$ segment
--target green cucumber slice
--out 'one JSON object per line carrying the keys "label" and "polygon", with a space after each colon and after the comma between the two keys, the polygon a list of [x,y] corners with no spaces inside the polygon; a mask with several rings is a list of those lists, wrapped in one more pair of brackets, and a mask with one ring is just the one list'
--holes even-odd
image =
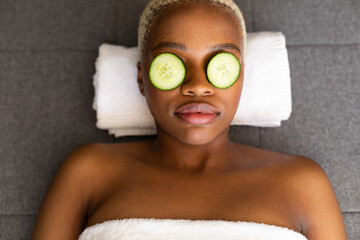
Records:
{"label": "green cucumber slice", "polygon": [[209,62],[207,68],[207,76],[210,83],[217,88],[226,89],[233,85],[237,80],[240,74],[241,70],[241,65],[237,57],[230,53],[217,53]]}
{"label": "green cucumber slice", "polygon": [[161,90],[171,90],[176,88],[183,82],[185,78],[186,72],[185,66],[182,60],[176,55],[172,53],[163,53],[155,57],[151,63],[149,71],[149,77],[152,84],[157,88]]}

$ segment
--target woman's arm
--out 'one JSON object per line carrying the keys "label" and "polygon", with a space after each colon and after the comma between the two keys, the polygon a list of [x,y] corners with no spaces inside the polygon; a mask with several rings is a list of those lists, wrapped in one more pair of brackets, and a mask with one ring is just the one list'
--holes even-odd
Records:
{"label": "woman's arm", "polygon": [[32,240],[46,240],[44,239],[61,240],[76,240],[81,232],[85,224],[90,187],[89,185],[91,165],[89,159],[91,156],[91,145],[83,145],[72,152],[62,164],[55,177],[45,197],[37,218],[33,233]]}
{"label": "woman's arm", "polygon": [[298,189],[298,193],[301,197],[301,209],[303,212],[302,216],[304,216],[303,226],[302,226],[304,233],[309,240],[345,240],[347,239],[345,227],[340,207],[328,177],[323,169],[316,163],[312,160],[305,157],[301,157],[301,163],[302,173],[297,177],[298,185],[302,187]]}

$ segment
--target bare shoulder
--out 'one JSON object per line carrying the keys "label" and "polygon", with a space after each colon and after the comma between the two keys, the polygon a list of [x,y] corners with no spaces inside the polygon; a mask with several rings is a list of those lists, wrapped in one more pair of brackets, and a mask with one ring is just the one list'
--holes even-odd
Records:
{"label": "bare shoulder", "polygon": [[137,142],[115,143],[95,143],[85,144],[78,147],[71,152],[64,162],[60,170],[63,171],[68,172],[69,178],[77,182],[82,182],[82,188],[87,191],[86,195],[90,198],[94,199],[94,196],[103,195],[103,191],[117,182],[125,181],[126,176],[128,175],[129,169],[134,169],[137,162],[136,160],[143,157],[149,144],[145,141],[141,141]]}
{"label": "bare shoulder", "polygon": [[[314,187],[318,187],[329,186],[331,185],[328,177],[326,173],[322,167],[315,161],[311,158],[299,155],[291,155],[287,158],[289,159],[288,164],[289,172],[293,173],[292,178],[296,182],[298,186],[311,184]],[[308,187],[305,189],[309,189]]]}
{"label": "bare shoulder", "polygon": [[275,151],[268,150],[246,145],[238,144],[239,155],[243,156],[253,165],[261,168],[262,167],[276,168],[280,171],[291,171],[296,174],[307,173],[316,173],[324,177],[324,172],[325,173],[319,164],[315,161],[305,156],[289,154]]}
{"label": "bare shoulder", "polygon": [[86,224],[87,218],[94,199],[102,196],[103,191],[121,177],[128,167],[130,157],[138,151],[142,145],[138,143],[114,144],[93,143],[82,145],[74,149],[65,159],[58,170],[44,199],[37,218],[33,233],[32,239],[49,239],[49,235],[53,239],[77,239]]}
{"label": "bare shoulder", "polygon": [[63,164],[63,168],[76,172],[85,174],[88,172],[93,174],[95,170],[96,171],[104,170],[107,168],[113,169],[113,166],[124,167],[129,163],[128,159],[136,158],[141,152],[141,147],[146,144],[139,142],[130,142],[128,143],[91,143],[82,145],[76,148],[70,153],[66,159]]}
{"label": "bare shoulder", "polygon": [[81,182],[84,190],[91,188],[91,185],[88,186],[88,179],[96,177],[94,175],[103,167],[107,160],[105,156],[107,147],[106,144],[94,143],[82,145],[74,149],[66,158],[61,165],[58,172],[57,176],[59,180],[64,179],[62,176],[66,177],[67,181]]}
{"label": "bare shoulder", "polygon": [[294,183],[296,182],[296,185],[308,184],[310,183],[318,185],[326,184],[326,185],[330,184],[329,178],[323,168],[314,160],[308,157],[300,155],[294,155],[282,153],[274,152],[274,157],[273,161],[274,161],[281,171],[286,172],[286,176]]}
{"label": "bare shoulder", "polygon": [[[265,174],[269,173],[268,177],[276,180],[277,184],[281,184],[290,193],[292,192],[297,195],[297,199],[306,202],[319,196],[324,197],[333,195],[333,191],[330,180],[322,167],[314,160],[306,156],[289,154],[252,147],[245,147],[249,149],[246,156],[260,169],[264,169]],[[314,193],[318,193],[315,196]]]}
{"label": "bare shoulder", "polygon": [[97,144],[87,144],[77,148],[70,153],[61,165],[48,190],[37,217],[32,239],[49,239],[49,235],[53,239],[77,239],[86,222],[87,209],[90,196],[93,188],[92,181],[94,178],[95,168],[100,165],[102,150],[101,146]]}
{"label": "bare shoulder", "polygon": [[325,171],[314,159],[300,155],[295,155],[272,151],[251,147],[245,147],[249,157],[252,161],[258,162],[259,169],[265,169],[260,172],[265,174],[265,178],[274,182],[276,186],[272,191],[276,191],[282,197],[278,201],[283,201],[290,206],[291,214],[294,215],[301,226],[302,233],[310,240],[325,239],[339,239],[343,240],[347,239],[342,213],[330,180]]}
{"label": "bare shoulder", "polygon": [[253,164],[255,164],[260,167],[275,167],[280,169],[278,170],[284,170],[285,167],[287,171],[294,171],[297,173],[316,173],[320,176],[325,177],[326,175],[321,166],[315,161],[305,156],[289,154],[281,152],[273,151],[247,145],[237,144],[239,153],[239,155],[243,156],[247,159]]}
{"label": "bare shoulder", "polygon": [[[282,180],[285,180],[285,182],[289,188],[293,189],[299,198],[297,198],[307,204],[305,205],[309,207],[308,200],[314,200],[314,198],[321,195],[321,198],[326,197],[333,194],[332,186],[330,180],[325,171],[316,161],[310,158],[301,155],[297,155],[281,154],[280,160],[278,164],[278,168],[281,172]],[[318,195],[314,196],[315,191]]]}
{"label": "bare shoulder", "polygon": [[298,211],[298,216],[301,216],[302,228],[305,235],[310,239],[347,239],[344,222],[339,204],[330,180],[323,168],[313,160],[307,157],[301,156],[292,156],[291,172],[294,174],[291,178],[292,195],[296,198],[296,204]]}
{"label": "bare shoulder", "polygon": [[300,221],[303,234],[310,240],[321,239],[347,239],[346,234],[345,227],[340,207],[330,180],[324,169],[314,160],[308,157],[275,152],[267,153],[273,156],[273,160],[269,160],[277,169],[275,172],[281,177],[279,183],[283,185],[287,196],[291,201],[294,210]]}
{"label": "bare shoulder", "polygon": [[50,191],[54,188],[56,188],[59,186],[67,186],[69,190],[78,186],[83,192],[82,196],[86,197],[88,195],[86,193],[89,180],[93,175],[97,167],[101,165],[103,161],[104,161],[102,157],[104,150],[104,144],[91,143],[93,144],[85,144],[78,147],[73,150],[65,159],[62,163],[53,181]]}
{"label": "bare shoulder", "polygon": [[78,147],[73,150],[66,158],[62,164],[60,168],[60,170],[65,171],[71,171],[76,172],[80,174],[86,172],[98,162],[99,162],[102,148],[102,144],[92,143],[90,144],[85,144]]}

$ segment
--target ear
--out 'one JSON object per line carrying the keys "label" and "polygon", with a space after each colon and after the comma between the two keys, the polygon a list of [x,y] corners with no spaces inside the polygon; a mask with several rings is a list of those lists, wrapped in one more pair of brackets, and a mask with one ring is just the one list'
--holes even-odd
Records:
{"label": "ear", "polygon": [[142,69],[141,62],[140,60],[137,64],[138,75],[137,76],[137,81],[139,89],[142,95],[145,96],[144,91],[144,87],[142,73]]}

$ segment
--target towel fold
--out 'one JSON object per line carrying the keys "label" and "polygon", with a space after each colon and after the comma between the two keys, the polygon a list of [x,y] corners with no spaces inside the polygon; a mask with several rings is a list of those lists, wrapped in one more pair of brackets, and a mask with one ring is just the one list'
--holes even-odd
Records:
{"label": "towel fold", "polygon": [[[289,119],[292,109],[290,72],[285,37],[281,32],[259,32],[247,34],[247,44],[244,81],[240,103],[235,116],[231,124],[264,127],[277,127],[281,125],[281,121]],[[95,90],[93,109],[97,111],[97,121],[96,126],[101,129],[106,129],[117,137],[129,135],[147,135],[156,134],[155,123],[146,103],[145,97],[140,94],[137,83],[137,71],[136,64],[139,59],[137,47],[129,48],[107,44],[102,44],[99,49],[99,55],[96,61],[96,72],[93,83]]]}

